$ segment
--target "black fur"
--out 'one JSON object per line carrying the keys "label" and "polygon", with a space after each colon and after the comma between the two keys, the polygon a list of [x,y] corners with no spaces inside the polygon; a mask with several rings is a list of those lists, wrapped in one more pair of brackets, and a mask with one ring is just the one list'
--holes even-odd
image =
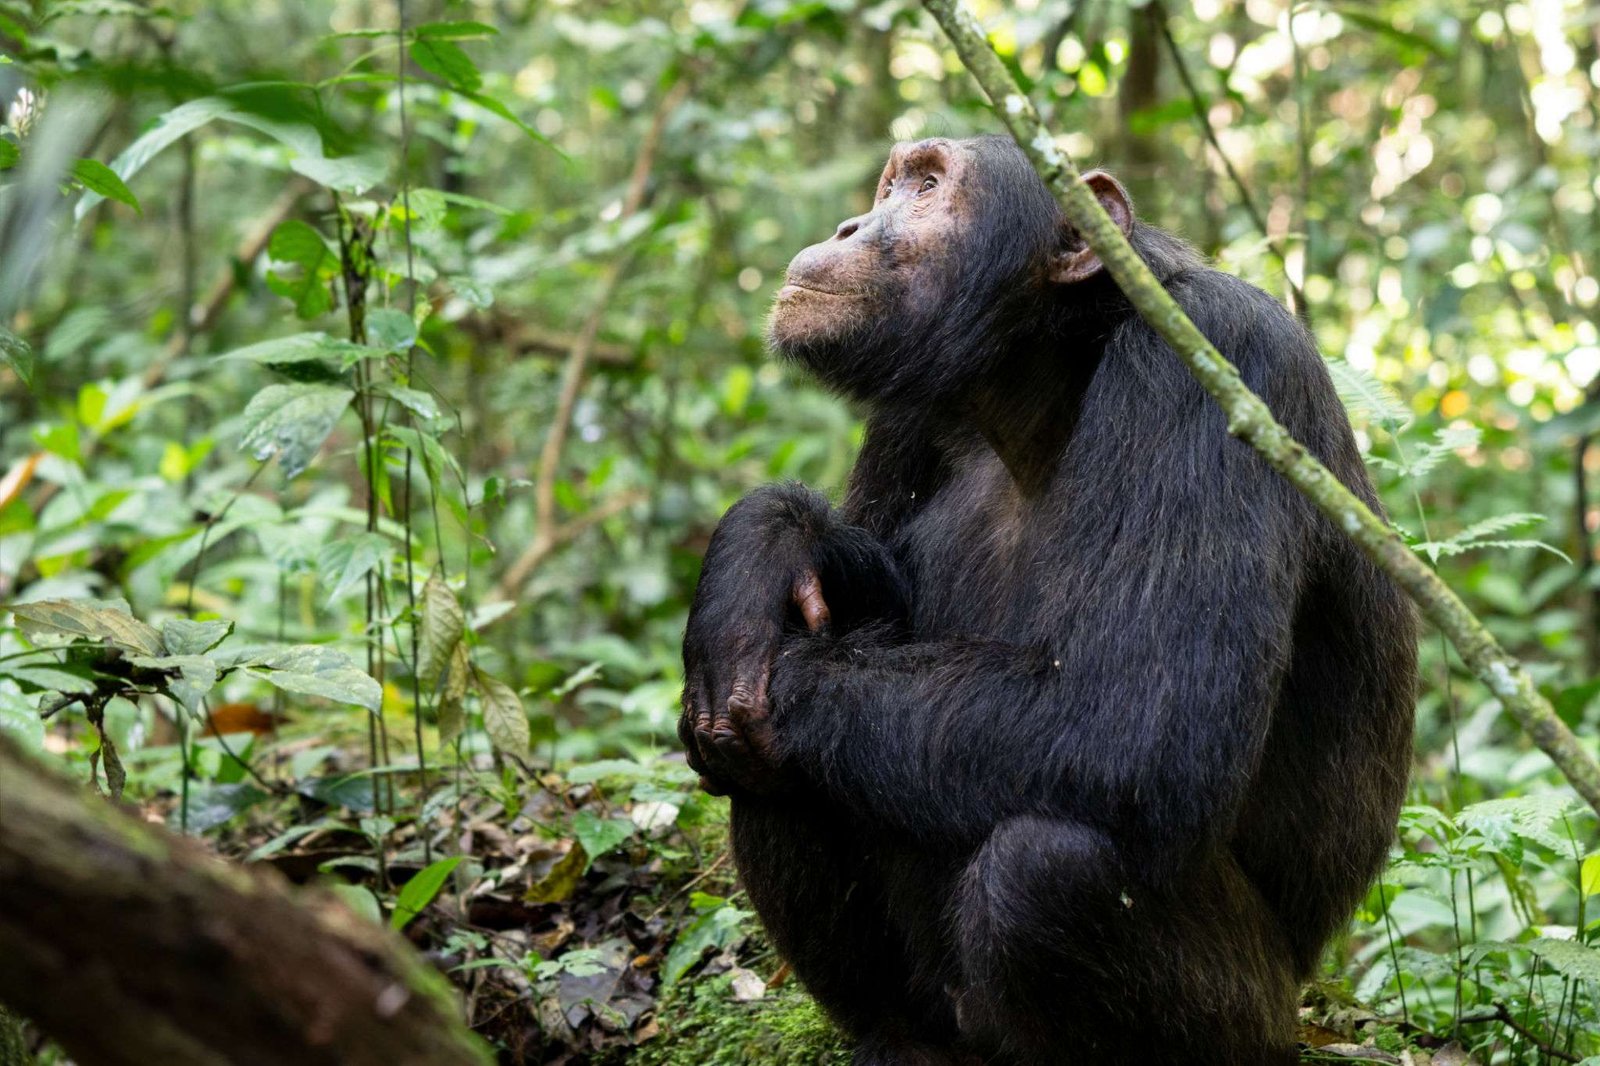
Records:
{"label": "black fur", "polygon": [[[859,1040],[858,1063],[1254,1064],[1292,1061],[1296,992],[1384,859],[1408,770],[1415,669],[1414,613],[1400,591],[1247,446],[1228,435],[1222,413],[1104,275],[1067,289],[1037,279],[1060,226],[1057,207],[1009,140],[964,143],[976,162],[986,212],[948,268],[952,290],[934,295],[941,314],[880,315],[841,343],[788,352],[868,407],[867,438],[841,509],[797,484],[763,487],[731,509],[712,539],[686,636],[687,706],[725,699],[718,665],[771,651],[769,779],[731,777],[734,853],[748,893],[777,946],[831,1015]],[[1372,507],[1378,504],[1318,352],[1296,320],[1263,292],[1205,265],[1176,238],[1135,222],[1130,239],[1182,306],[1295,437]],[[817,571],[835,622],[817,635],[801,626],[786,591],[807,567]],[[738,752],[708,745],[686,715],[684,733],[694,763],[714,779]]]}

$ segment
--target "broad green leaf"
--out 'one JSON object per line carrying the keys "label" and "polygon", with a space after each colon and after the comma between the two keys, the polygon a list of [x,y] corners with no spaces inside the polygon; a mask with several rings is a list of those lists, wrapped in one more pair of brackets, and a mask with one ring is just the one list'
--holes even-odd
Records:
{"label": "broad green leaf", "polygon": [[477,677],[485,728],[493,745],[497,750],[520,757],[526,756],[531,742],[531,731],[527,716],[519,695],[511,688],[497,679],[480,673]]}
{"label": "broad green leaf", "polygon": [[319,582],[331,588],[327,598],[330,604],[337,601],[374,571],[381,573],[383,566],[393,555],[392,544],[383,534],[364,532],[342,537],[323,546],[318,555]]}
{"label": "broad green leaf", "polygon": [[386,350],[404,352],[416,344],[417,328],[411,316],[403,311],[392,308],[382,308],[368,313],[366,321],[368,339],[371,344]]}
{"label": "broad green leaf", "polygon": [[176,656],[201,655],[211,650],[232,632],[234,625],[231,621],[215,620],[198,622],[184,619],[169,619],[162,622],[160,628],[163,640],[169,653]]}
{"label": "broad green leaf", "polygon": [[[424,687],[431,690],[439,685],[441,674],[451,662],[457,647],[461,645],[465,629],[465,614],[454,592],[442,577],[436,574],[428,578],[423,588],[418,635],[418,675]],[[462,677],[456,679],[463,685],[466,680]]]}
{"label": "broad green leaf", "polygon": [[104,164],[92,159],[79,159],[71,169],[71,174],[88,192],[123,203],[142,215],[142,210],[137,199],[117,174]]}
{"label": "broad green leaf", "polygon": [[276,456],[286,478],[293,478],[305,469],[332,431],[339,417],[348,406],[355,393],[350,389],[335,385],[295,383],[267,386],[248,403],[242,418],[244,430],[240,443],[241,448],[258,460],[266,461]]}
{"label": "broad green leaf", "polygon": [[635,825],[630,819],[622,818],[601,819],[591,811],[585,809],[579,811],[574,819],[574,834],[591,861],[611,851],[633,835]]}
{"label": "broad green leaf", "polygon": [[132,616],[125,601],[102,601],[40,600],[10,607],[24,633],[31,639],[62,635],[101,641],[140,655],[161,656],[167,653],[160,632]]}
{"label": "broad green leaf", "polygon": [[129,660],[132,665],[146,669],[161,671],[168,675],[166,686],[171,695],[190,712],[200,712],[200,701],[214,688],[219,676],[219,667],[216,661],[199,654],[184,654],[164,656],[132,656]]}
{"label": "broad green leaf", "polygon": [[467,92],[476,92],[482,86],[482,77],[472,60],[462,48],[441,37],[420,37],[411,44],[409,51],[414,62],[424,70],[439,77],[452,87]]}
{"label": "broad green leaf", "polygon": [[1600,951],[1579,941],[1542,937],[1515,945],[1520,949],[1533,952],[1554,970],[1567,977],[1587,981],[1600,981]]}
{"label": "broad green leaf", "polygon": [[432,394],[419,390],[397,385],[385,385],[381,391],[424,420],[433,421],[442,417],[438,404]]}
{"label": "broad green leaf", "polygon": [[[191,794],[188,815],[188,830],[190,834],[200,834],[224,824],[239,814],[267,798],[268,793],[248,782],[225,784],[199,785]],[[181,810],[176,807],[168,814],[168,827],[175,829],[180,825]]]}
{"label": "broad green leaf", "polygon": [[464,700],[471,668],[467,646],[463,640],[457,643],[434,688],[438,694],[437,721],[441,744],[448,744],[460,736],[465,726]]}
{"label": "broad green leaf", "polygon": [[386,353],[383,349],[339,339],[322,332],[306,332],[255,343],[214,357],[219,359],[252,361],[291,375],[296,364],[316,362],[322,363],[339,372],[346,370],[363,360],[383,357]]}
{"label": "broad green leaf", "polygon": [[677,939],[668,953],[661,970],[663,989],[669,989],[694,966],[708,949],[723,949],[731,946],[745,935],[744,925],[752,913],[727,905],[716,905],[697,918]]}
{"label": "broad green leaf", "polygon": [[20,160],[20,152],[17,145],[0,137],[0,170],[5,170],[15,166]]}
{"label": "broad green leaf", "polygon": [[460,855],[436,861],[413,876],[400,890],[390,922],[392,929],[401,930],[431,903],[461,861]]}
{"label": "broad green leaf", "polygon": [[379,184],[388,176],[389,161],[386,156],[376,150],[335,157],[304,153],[295,155],[290,162],[291,169],[327,188],[353,195],[359,195]]}
{"label": "broad green leaf", "polygon": [[382,919],[380,903],[372,891],[364,885],[336,882],[328,886],[352,911],[374,923],[381,925]]}
{"label": "broad green leaf", "polygon": [[1592,897],[1600,892],[1600,854],[1592,854],[1585,858],[1581,865],[1581,889],[1584,897]]}
{"label": "broad green leaf", "polygon": [[40,690],[55,693],[87,693],[95,691],[97,686],[91,678],[71,670],[61,668],[55,665],[33,664],[25,665],[8,663],[0,667],[0,673],[18,682],[30,691]]}
{"label": "broad green leaf", "polygon": [[34,369],[34,357],[31,347],[23,340],[0,324],[0,365],[9,366],[28,388],[32,388]]}
{"label": "broad green leaf", "polygon": [[[156,120],[151,127],[118,155],[110,164],[110,169],[125,183],[156,155],[191,131],[232,111],[232,104],[218,97],[207,97],[180,105]],[[75,220],[81,220],[89,210],[104,197],[92,189],[81,198],[74,211]]]}
{"label": "broad green leaf", "polygon": [[0,734],[6,734],[18,741],[25,750],[36,752],[42,748],[44,736],[44,723],[34,705],[34,700],[25,696],[10,682],[0,681]]}
{"label": "broad green leaf", "polygon": [[338,257],[314,228],[299,219],[290,219],[282,223],[274,230],[268,245],[268,254],[273,261],[298,267],[298,274],[286,274],[275,271],[268,276],[269,288],[295,303],[297,314],[302,318],[313,318],[329,310],[333,304],[329,281],[338,274],[339,263]]}
{"label": "broad green leaf", "polygon": [[245,672],[288,692],[319,697],[362,707],[374,713],[380,710],[382,698],[382,687],[346,654],[333,648],[315,645],[299,645],[279,649],[245,664]]}

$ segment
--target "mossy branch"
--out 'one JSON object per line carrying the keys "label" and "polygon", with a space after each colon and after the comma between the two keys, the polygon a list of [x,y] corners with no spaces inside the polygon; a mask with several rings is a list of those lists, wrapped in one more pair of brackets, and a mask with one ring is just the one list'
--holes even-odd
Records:
{"label": "mossy branch", "polygon": [[923,0],[925,7],[941,25],[968,71],[984,90],[996,112],[1064,208],[1066,216],[1093,249],[1138,311],[1168,344],[1227,415],[1229,433],[1246,442],[1320,509],[1416,601],[1425,616],[1450,639],[1467,665],[1595,810],[1600,813],[1600,767],[1537,689],[1525,667],[1504,648],[1452,590],[1389,527],[1279,425],[1263,401],[1246,387],[1233,365],[1216,350],[1160,284],[1098,202],[1071,159],[1057,145],[1024,92],[990,46],[980,25],[960,0]]}

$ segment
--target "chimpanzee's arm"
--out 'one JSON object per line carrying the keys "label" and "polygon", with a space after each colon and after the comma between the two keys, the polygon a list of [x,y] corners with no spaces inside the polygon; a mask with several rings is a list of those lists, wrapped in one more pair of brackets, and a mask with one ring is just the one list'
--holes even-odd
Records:
{"label": "chimpanzee's arm", "polygon": [[[780,757],[842,808],[894,834],[943,843],[980,840],[1005,817],[1028,813],[1067,816],[1104,830],[1130,848],[1164,860],[1227,832],[1264,745],[1272,707],[1289,660],[1295,611],[1319,518],[1246,444],[1229,438],[1222,415],[1152,335],[1127,332],[1113,346],[1085,403],[1085,415],[1064,467],[1059,524],[1020,594],[1049,597],[1036,629],[1005,643],[959,640],[914,644],[878,641],[869,630],[845,637],[799,634],[787,639],[772,674],[772,719]],[[1258,390],[1274,362],[1279,415],[1312,437],[1349,432],[1314,351],[1272,319],[1265,334],[1240,339],[1226,324],[1211,332]],[[1235,307],[1238,331],[1248,325],[1253,307]]]}
{"label": "chimpanzee's arm", "polygon": [[687,624],[684,645],[686,687],[679,731],[690,761],[714,792],[732,787],[762,792],[780,784],[771,764],[767,696],[771,665],[785,632],[817,631],[842,636],[869,622],[896,627],[908,617],[908,586],[887,549],[870,534],[841,520],[821,495],[794,483],[768,486],[753,491],[727,512],[711,538]]}

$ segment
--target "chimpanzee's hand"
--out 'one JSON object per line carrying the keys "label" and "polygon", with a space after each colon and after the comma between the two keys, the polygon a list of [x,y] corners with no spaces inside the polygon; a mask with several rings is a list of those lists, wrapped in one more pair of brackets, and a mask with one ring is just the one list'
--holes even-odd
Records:
{"label": "chimpanzee's hand", "polygon": [[726,514],[713,535],[687,625],[684,647],[686,685],[678,731],[690,764],[701,776],[702,787],[716,795],[735,790],[769,794],[785,786],[768,699],[769,676],[786,626],[822,631],[831,620],[813,552],[829,521],[826,502],[799,486],[774,486],[752,492]]}

